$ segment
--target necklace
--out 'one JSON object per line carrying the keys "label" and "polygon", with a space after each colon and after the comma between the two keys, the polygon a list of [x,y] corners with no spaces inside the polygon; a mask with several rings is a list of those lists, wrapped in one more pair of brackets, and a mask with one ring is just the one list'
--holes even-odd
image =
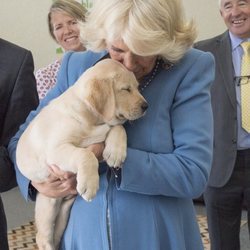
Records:
{"label": "necklace", "polygon": [[141,86],[139,86],[140,91],[142,92],[151,82],[154,78],[158,70],[160,64],[160,60],[158,59],[154,68],[153,72],[152,72],[150,77],[146,82],[146,83]]}

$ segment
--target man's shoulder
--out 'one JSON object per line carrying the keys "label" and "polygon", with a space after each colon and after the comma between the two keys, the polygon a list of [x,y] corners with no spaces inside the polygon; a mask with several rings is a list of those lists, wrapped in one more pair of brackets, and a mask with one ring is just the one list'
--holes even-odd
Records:
{"label": "man's shoulder", "polygon": [[194,44],[194,48],[200,49],[203,50],[208,51],[219,44],[220,43],[224,40],[227,39],[229,39],[228,31],[225,32],[219,35],[215,36],[211,38],[206,39],[198,41]]}
{"label": "man's shoulder", "polygon": [[28,50],[18,45],[6,40],[0,38],[0,50],[7,51],[11,53],[11,52],[14,53],[27,53],[28,51]]}
{"label": "man's shoulder", "polygon": [[33,59],[31,51],[28,50],[20,46],[5,40],[1,39],[0,40],[0,63],[5,65],[6,68],[10,67],[11,68],[19,68],[25,59],[26,58],[30,59],[28,60],[33,63]]}

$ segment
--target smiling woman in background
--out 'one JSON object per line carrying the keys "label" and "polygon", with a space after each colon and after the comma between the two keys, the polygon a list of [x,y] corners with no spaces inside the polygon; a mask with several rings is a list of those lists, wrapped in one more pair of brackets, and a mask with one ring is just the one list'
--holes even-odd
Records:
{"label": "smiling woman in background", "polygon": [[[57,0],[51,5],[50,10],[48,14],[48,22],[49,32],[52,38],[61,46],[64,51],[83,51],[86,49],[83,45],[80,40],[80,31],[78,23],[85,21],[85,15],[87,11],[83,5],[78,2],[74,0]],[[44,98],[48,91],[55,85],[56,81],[57,74],[61,64],[61,60],[59,59],[54,62],[50,64],[45,67],[38,70],[35,75],[37,83],[37,88],[40,99]]]}

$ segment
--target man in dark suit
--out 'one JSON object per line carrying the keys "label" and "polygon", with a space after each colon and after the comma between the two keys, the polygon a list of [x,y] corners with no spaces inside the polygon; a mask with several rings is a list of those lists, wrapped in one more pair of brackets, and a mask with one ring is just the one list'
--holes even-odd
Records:
{"label": "man in dark suit", "polygon": [[[25,49],[1,39],[0,40],[0,193],[8,190],[16,186],[16,181],[14,167],[13,167],[8,155],[7,146],[11,137],[14,136],[19,127],[25,120],[31,110],[36,108],[38,104],[38,98],[35,79],[33,73],[34,67],[33,58],[31,52]],[[6,218],[2,201],[0,196],[0,250],[7,250],[8,248]]]}
{"label": "man in dark suit", "polygon": [[[240,95],[241,87],[241,60],[243,53],[243,49],[240,44],[245,41],[250,41],[250,0],[220,0],[220,13],[228,29],[226,32],[214,38],[196,43],[195,47],[202,50],[212,52],[216,61],[216,77],[211,90],[212,103],[214,118],[214,152],[213,163],[208,185],[204,196],[207,210],[208,224],[212,250],[240,250],[240,242],[239,238],[242,207],[244,202],[248,211],[248,218],[250,215],[250,134],[242,127],[241,120],[241,99]],[[250,221],[248,220],[248,226],[250,230]],[[250,120],[250,109],[248,118]],[[248,77],[248,84],[250,84]]]}

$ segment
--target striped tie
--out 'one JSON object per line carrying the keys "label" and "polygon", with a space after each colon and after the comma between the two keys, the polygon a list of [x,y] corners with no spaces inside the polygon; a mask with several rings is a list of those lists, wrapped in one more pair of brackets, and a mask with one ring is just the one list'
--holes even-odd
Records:
{"label": "striped tie", "polygon": [[242,56],[241,73],[242,78],[241,81],[241,106],[242,118],[241,116],[242,122],[242,128],[244,128],[249,134],[250,132],[250,82],[249,77],[243,77],[246,76],[250,76],[250,42],[243,42],[241,45],[245,54]]}

